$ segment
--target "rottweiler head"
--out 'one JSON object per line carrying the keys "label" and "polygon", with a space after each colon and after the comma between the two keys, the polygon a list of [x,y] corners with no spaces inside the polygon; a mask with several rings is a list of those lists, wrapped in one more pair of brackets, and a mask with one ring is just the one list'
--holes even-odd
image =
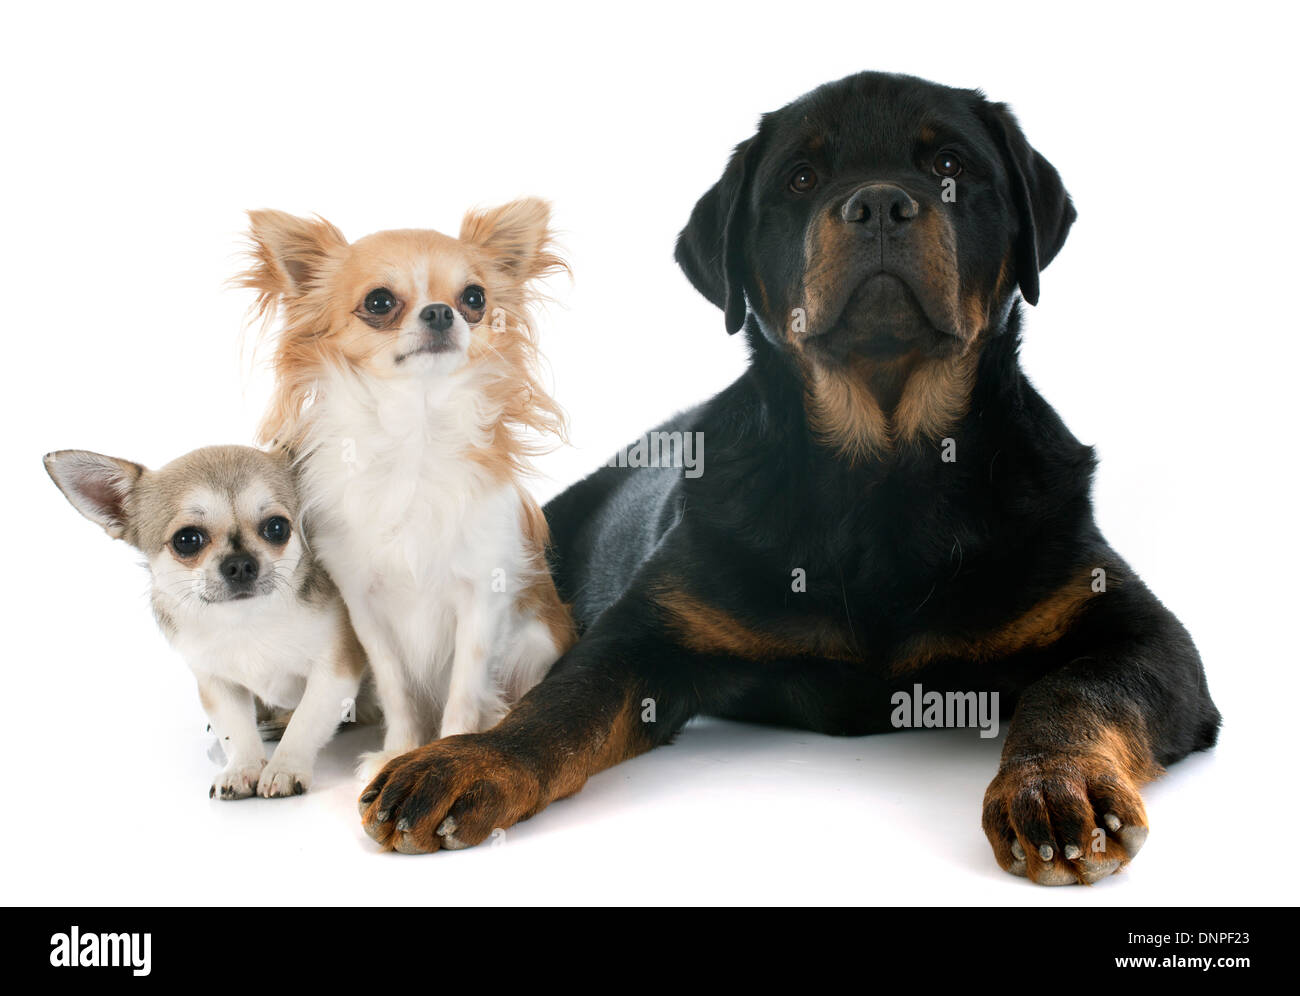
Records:
{"label": "rottweiler head", "polygon": [[987,101],[979,91],[951,88],[904,76],[865,72],[821,87],[763,118],[756,135],[737,146],[722,178],[698,203],[678,241],[676,258],[696,288],[724,311],[728,333],[749,323],[750,332],[792,359],[806,381],[809,416],[842,448],[858,453],[879,449],[901,436],[931,435],[960,413],[973,376],[975,356],[987,333],[1002,326],[1018,292],[1031,304],[1038,303],[1039,273],[1059,251],[1076,214],[1056,170],[1029,145],[1007,106]]}

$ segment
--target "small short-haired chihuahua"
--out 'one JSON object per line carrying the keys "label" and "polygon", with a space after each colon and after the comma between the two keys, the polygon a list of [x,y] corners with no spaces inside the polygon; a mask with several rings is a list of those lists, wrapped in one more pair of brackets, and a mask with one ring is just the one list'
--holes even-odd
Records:
{"label": "small short-haired chihuahua", "polygon": [[[151,605],[162,632],[187,661],[197,680],[201,701],[228,761],[212,785],[209,796],[227,799],[297,795],[309,789],[315,758],[341,722],[354,717],[366,661],[335,586],[303,542],[296,526],[301,508],[292,468],[286,458],[241,445],[199,448],[154,472],[132,462],[81,450],[55,451],[44,458],[46,470],[74,507],[114,537],[124,540],[144,553],[152,578]],[[294,710],[273,757],[267,762],[258,725],[258,705]]]}

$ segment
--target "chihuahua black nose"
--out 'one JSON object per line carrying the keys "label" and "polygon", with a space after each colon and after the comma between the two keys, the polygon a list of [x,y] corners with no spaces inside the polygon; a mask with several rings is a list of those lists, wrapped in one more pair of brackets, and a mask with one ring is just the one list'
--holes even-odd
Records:
{"label": "chihuahua black nose", "polygon": [[227,583],[233,587],[247,587],[257,578],[259,570],[257,560],[251,555],[244,553],[233,553],[224,558],[220,565],[220,570]]}
{"label": "chihuahua black nose", "polygon": [[436,303],[426,306],[419,314],[420,319],[432,332],[443,333],[450,329],[454,321],[454,311],[450,306],[443,303]]}
{"label": "chihuahua black nose", "polygon": [[920,210],[917,202],[901,188],[892,184],[876,182],[864,185],[852,193],[841,208],[841,217],[846,223],[881,224],[885,227],[895,227],[915,218]]}

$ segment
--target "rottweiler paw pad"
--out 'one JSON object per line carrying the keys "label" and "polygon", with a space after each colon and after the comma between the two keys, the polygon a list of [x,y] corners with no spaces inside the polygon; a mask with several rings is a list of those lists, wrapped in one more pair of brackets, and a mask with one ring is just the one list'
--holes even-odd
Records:
{"label": "rottweiler paw pad", "polygon": [[1005,763],[985,795],[983,825],[1000,866],[1011,874],[1028,878],[1040,885],[1092,884],[1121,870],[1140,851],[1148,835],[1144,807],[1134,782],[1119,768],[1094,755],[1059,754]]}
{"label": "rottweiler paw pad", "polygon": [[440,839],[440,847],[444,849],[453,850],[461,849],[471,846],[456,837],[457,823],[454,817],[448,817],[440,824],[435,832]]}
{"label": "rottweiler paw pad", "polygon": [[407,753],[389,762],[357,800],[364,832],[384,848],[406,854],[463,849],[480,843],[497,827],[508,827],[537,810],[541,794],[537,777],[515,754],[497,747],[484,733],[449,737]]}

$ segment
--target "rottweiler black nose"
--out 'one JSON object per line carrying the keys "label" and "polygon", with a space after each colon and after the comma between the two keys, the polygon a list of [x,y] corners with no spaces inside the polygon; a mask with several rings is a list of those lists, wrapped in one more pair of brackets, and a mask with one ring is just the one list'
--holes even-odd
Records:
{"label": "rottweiler black nose", "polygon": [[220,566],[220,570],[227,583],[234,587],[248,586],[258,577],[258,563],[254,557],[245,553],[233,553],[224,558]]}
{"label": "rottweiler black nose", "polygon": [[454,313],[451,307],[443,303],[435,303],[427,306],[419,313],[420,320],[431,330],[438,333],[445,332],[454,324]]}
{"label": "rottweiler black nose", "polygon": [[850,195],[841,208],[841,217],[847,223],[877,223],[896,226],[915,218],[919,210],[917,202],[900,187],[891,184],[878,182],[864,185]]}

